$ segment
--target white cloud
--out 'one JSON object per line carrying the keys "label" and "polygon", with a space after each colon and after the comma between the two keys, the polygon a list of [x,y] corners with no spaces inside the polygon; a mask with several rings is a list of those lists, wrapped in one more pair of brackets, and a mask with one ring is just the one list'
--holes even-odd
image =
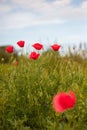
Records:
{"label": "white cloud", "polygon": [[63,23],[68,20],[71,19],[76,19],[81,18],[85,19],[86,16],[87,18],[87,1],[83,1],[81,5],[80,3],[80,6],[74,7],[71,5],[71,1],[73,0],[55,0],[51,2],[47,2],[46,0],[39,0],[35,1],[31,0],[13,0],[9,1],[7,6],[5,2],[8,0],[2,0],[4,4],[0,5],[0,14],[4,15],[3,16],[2,19],[2,24],[0,24],[0,29],[6,29],[21,28],[37,24],[55,23]]}
{"label": "white cloud", "polygon": [[60,23],[64,22],[58,19],[59,20],[56,19],[52,19],[54,20],[50,21],[49,18],[45,20],[42,16],[42,19],[41,17],[37,18],[36,16],[31,13],[27,13],[19,12],[16,14],[17,13],[12,13],[6,16],[3,16],[3,19],[4,23],[1,23],[5,25],[3,27],[2,25],[0,29],[3,30],[11,29],[15,28],[15,29],[19,28],[23,28],[28,26],[40,24],[48,24],[46,23],[50,24],[48,23],[54,23],[52,22],[56,23]]}
{"label": "white cloud", "polygon": [[0,5],[0,15],[4,15],[4,14],[9,12],[10,10],[11,12],[11,7],[8,5]]}

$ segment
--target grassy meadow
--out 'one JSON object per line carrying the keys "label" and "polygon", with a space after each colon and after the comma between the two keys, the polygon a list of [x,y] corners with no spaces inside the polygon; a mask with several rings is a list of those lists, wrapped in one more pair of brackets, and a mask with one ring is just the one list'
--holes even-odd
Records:
{"label": "grassy meadow", "polygon": [[[4,64],[2,61],[0,64],[0,130],[86,130],[87,128],[87,58],[82,58],[82,56],[78,54],[73,54],[69,49],[69,54],[62,56],[59,53],[52,50],[48,50],[48,51],[42,53],[42,54],[37,60],[33,60],[28,58],[25,56],[19,56],[18,59],[18,63],[19,64],[15,65],[11,62]],[[68,91],[71,90],[75,92],[77,98],[75,107],[62,113],[55,112],[53,108],[53,97],[59,92],[66,92]]]}

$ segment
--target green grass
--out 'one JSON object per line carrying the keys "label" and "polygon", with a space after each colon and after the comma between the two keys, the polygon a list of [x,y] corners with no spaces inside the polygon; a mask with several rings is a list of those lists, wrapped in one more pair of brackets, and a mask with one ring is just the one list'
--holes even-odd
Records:
{"label": "green grass", "polygon": [[[49,50],[49,51],[43,53],[39,59],[35,60],[30,60],[24,56],[20,57],[19,58],[19,63],[17,66],[13,66],[11,63],[7,64],[0,64],[0,130],[86,130],[87,128],[87,61],[86,57],[85,59],[81,58],[81,56],[77,55],[64,56],[64,57],[60,56],[57,52],[54,52]],[[65,113],[58,113],[54,111],[53,106],[53,96],[59,92],[63,91],[65,92],[70,90],[72,90],[76,93],[77,101],[76,105],[73,109],[63,112]]]}

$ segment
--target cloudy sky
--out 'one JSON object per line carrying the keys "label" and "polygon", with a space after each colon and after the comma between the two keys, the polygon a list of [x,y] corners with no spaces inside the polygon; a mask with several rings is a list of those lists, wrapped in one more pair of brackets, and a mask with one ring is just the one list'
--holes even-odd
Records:
{"label": "cloudy sky", "polygon": [[64,46],[65,45],[73,44],[77,44],[87,42],[87,0],[0,0],[0,44],[11,44],[15,45],[18,40],[25,40],[26,44],[32,44],[36,42],[41,42],[46,45],[51,44],[55,42],[57,42]]}

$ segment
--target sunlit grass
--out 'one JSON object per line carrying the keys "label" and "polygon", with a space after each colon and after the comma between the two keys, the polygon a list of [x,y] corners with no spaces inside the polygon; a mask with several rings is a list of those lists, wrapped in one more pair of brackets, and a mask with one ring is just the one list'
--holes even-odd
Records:
{"label": "sunlit grass", "polygon": [[[5,64],[1,63],[0,66],[0,130],[86,130],[87,128],[87,60],[86,58],[82,59],[80,55],[76,55],[70,54],[69,56],[67,55],[62,57],[58,52],[55,52],[51,50],[48,51],[43,53],[39,59],[35,60],[30,60],[30,59],[23,56],[18,57],[18,65],[14,65],[11,63]],[[77,100],[76,106],[73,109],[66,111],[63,113],[56,113],[53,108],[53,96],[59,92],[65,91],[65,92],[69,90],[73,90],[76,94]]]}

